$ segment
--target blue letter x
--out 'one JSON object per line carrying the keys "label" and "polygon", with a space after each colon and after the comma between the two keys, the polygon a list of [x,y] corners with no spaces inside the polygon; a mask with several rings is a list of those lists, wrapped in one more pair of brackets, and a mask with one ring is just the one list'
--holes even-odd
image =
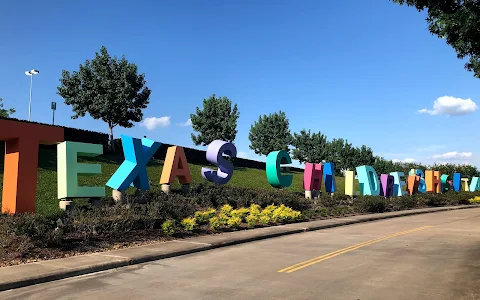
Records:
{"label": "blue letter x", "polygon": [[149,190],[149,184],[148,175],[146,169],[146,165],[151,158],[162,144],[146,138],[141,139],[133,138],[125,135],[121,135],[123,150],[125,159],[124,161],[106,184],[113,189],[121,191],[128,189],[128,187],[132,185],[137,188],[143,190]]}

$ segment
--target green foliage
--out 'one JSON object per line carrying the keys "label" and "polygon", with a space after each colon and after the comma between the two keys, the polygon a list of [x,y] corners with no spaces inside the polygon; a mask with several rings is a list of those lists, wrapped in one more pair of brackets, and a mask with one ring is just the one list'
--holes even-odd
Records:
{"label": "green foliage", "polygon": [[231,216],[232,212],[233,209],[231,205],[227,204],[226,204],[222,206],[220,210],[220,213],[223,214],[227,216]]}
{"label": "green foliage", "polygon": [[323,160],[326,160],[328,152],[327,145],[327,137],[320,132],[316,133],[311,133],[309,129],[308,132],[304,129],[297,134],[295,132],[292,141],[292,146],[296,148],[292,149],[293,159],[297,159],[302,163],[306,162],[313,163],[322,163]]}
{"label": "green foliage", "polygon": [[[151,192],[146,194],[146,204],[136,204],[127,197],[130,205],[104,206],[98,208],[76,206],[73,210],[48,217],[38,214],[0,215],[0,260],[15,260],[29,258],[45,257],[42,251],[60,250],[66,247],[78,251],[78,245],[87,245],[89,250],[103,247],[108,243],[122,242],[125,235],[138,236],[153,229],[162,235],[170,235],[176,232],[176,224],[180,224],[185,231],[190,232],[197,228],[197,222],[193,215],[203,207],[202,216],[212,213],[211,203],[200,199],[178,195],[174,192],[167,194]],[[266,225],[292,222],[306,219],[344,216],[346,214],[393,211],[421,207],[480,203],[480,200],[472,200],[480,197],[480,191],[475,192],[449,192],[442,194],[417,194],[413,196],[387,198],[370,196],[358,197],[351,203],[347,196],[322,197],[316,201],[306,200],[301,213],[289,207],[280,200],[278,205],[272,204],[265,206],[272,199],[279,199],[278,193],[267,199],[255,198],[251,201],[259,201],[266,208],[262,209],[260,204],[250,203],[245,221],[250,228],[259,224]],[[234,214],[231,218],[223,212],[208,219],[211,230],[217,230],[225,226],[236,228],[242,227],[240,213],[248,210],[239,206],[236,210],[224,205],[224,211]],[[241,193],[233,193],[234,197],[241,197]],[[61,225],[56,224],[58,219],[62,219]],[[227,193],[218,195],[223,199]],[[71,241],[80,241],[73,245]],[[93,244],[98,240],[100,244]]]}
{"label": "green foliage", "polygon": [[480,197],[478,196],[475,197],[470,199],[469,198],[469,203],[474,204],[480,204]]}
{"label": "green foliage", "polygon": [[232,101],[225,97],[216,97],[214,94],[207,99],[203,99],[203,109],[196,107],[196,113],[190,115],[193,130],[200,133],[197,135],[191,135],[193,141],[195,145],[208,145],[215,140],[219,140],[231,142],[235,140],[237,132],[237,121],[240,114],[236,104],[232,106]]}
{"label": "green foliage", "polygon": [[452,47],[456,52],[458,58],[463,59],[468,58],[468,62],[464,66],[469,71],[473,71],[476,78],[480,78],[480,31],[477,29],[480,28],[480,2],[476,0],[466,0],[462,1],[456,0],[393,0],[393,2],[403,5],[413,6],[419,11],[427,10],[427,16],[426,20],[429,26],[429,31],[440,38],[445,39],[446,43]]}
{"label": "green foliage", "polygon": [[245,207],[234,210],[231,211],[231,216],[234,217],[239,217],[242,221],[245,220],[245,219],[250,212],[250,209],[248,208],[243,208]]}
{"label": "green foliage", "polygon": [[259,221],[259,214],[249,214],[246,218],[247,225],[250,227],[254,227]]}
{"label": "green foliage", "polygon": [[269,225],[271,220],[271,218],[267,215],[262,215],[262,213],[259,217],[258,222],[263,225]]}
{"label": "green foliage", "polygon": [[353,147],[353,145],[346,140],[341,138],[339,139],[334,139],[328,143],[327,148],[327,162],[335,162],[335,170],[337,175],[339,175],[342,169],[348,170],[347,169],[353,170],[357,167],[363,165],[372,165],[375,160],[372,149],[364,145],[360,147]]}
{"label": "green foliage", "polygon": [[250,213],[250,215],[259,215],[261,211],[261,206],[257,204],[251,204],[249,209]]}
{"label": "green foliage", "polygon": [[218,218],[220,225],[226,226],[228,223],[228,221],[230,217],[227,215],[223,213],[220,213],[218,217]]}
{"label": "green foliage", "polygon": [[212,230],[217,230],[225,223],[222,223],[219,218],[220,217],[215,216],[209,219],[209,224]]}
{"label": "green foliage", "polygon": [[251,149],[257,154],[262,155],[267,155],[273,151],[278,151],[282,150],[289,151],[289,147],[292,141],[292,136],[289,127],[289,122],[284,111],[279,111],[281,112],[260,116],[258,120],[251,126],[249,134],[249,139],[252,144],[248,147]]}
{"label": "green foliage", "polygon": [[279,223],[277,222],[283,223],[290,222],[298,220],[301,216],[301,214],[299,211],[295,211],[292,209],[282,204],[277,208],[273,211],[271,219],[274,223]]}
{"label": "green foliage", "polygon": [[396,197],[391,198],[387,201],[389,202],[392,209],[392,210],[397,211],[401,210],[410,209],[422,206],[418,201],[418,197],[412,196],[406,195],[408,196]]}
{"label": "green foliage", "polygon": [[278,207],[273,204],[271,204],[264,208],[260,214],[260,216],[266,216],[270,219],[272,218],[273,214],[273,213],[277,208]]}
{"label": "green foliage", "polygon": [[199,211],[195,212],[195,218],[198,224],[201,225],[208,223],[210,218],[211,218],[216,215],[216,210],[212,208],[209,209],[204,211]]}
{"label": "green foliage", "polygon": [[3,99],[1,97],[0,99],[0,117],[5,118],[10,118],[10,116],[16,112],[15,109],[12,108],[8,109],[4,109]]}
{"label": "green foliage", "polygon": [[[309,200],[298,194],[296,194],[289,190],[280,190],[272,189],[268,187],[264,189],[250,189],[237,187],[230,185],[223,185],[203,184],[191,185],[191,188],[189,192],[186,196],[191,198],[195,198],[198,203],[202,203],[203,207],[208,206],[218,208],[228,204],[223,210],[223,213],[230,215],[233,208],[249,207],[252,204],[257,204],[264,207],[270,204],[278,205],[283,204],[296,210],[300,210],[307,209],[310,204]],[[301,176],[298,180],[302,180]]]}
{"label": "green foliage", "polygon": [[302,212],[302,213],[307,220],[309,219],[316,218],[324,218],[330,215],[330,209],[325,207],[314,207],[316,208],[309,209]]}
{"label": "green foliage", "polygon": [[185,231],[193,231],[197,226],[196,219],[192,217],[187,217],[189,218],[184,218],[182,221],[182,226],[183,226]]}
{"label": "green foliage", "polygon": [[384,197],[378,196],[365,196],[354,200],[354,203],[357,208],[358,211],[362,212],[377,213],[381,213],[386,211],[387,203],[387,202]]}
{"label": "green foliage", "polygon": [[233,216],[228,219],[227,224],[230,228],[239,228],[242,222],[242,219],[240,217],[236,216]]}
{"label": "green foliage", "polygon": [[175,220],[166,220],[162,225],[162,229],[165,234],[170,236],[174,234],[175,232]]}
{"label": "green foliage", "polygon": [[70,105],[75,113],[73,119],[84,116],[88,113],[93,119],[101,119],[108,124],[110,137],[113,142],[113,136],[112,129],[118,125],[122,127],[129,128],[134,126],[133,122],[139,122],[143,119],[143,114],[142,110],[146,108],[149,102],[149,97],[151,92],[149,88],[145,86],[146,83],[144,74],[138,74],[138,68],[136,64],[128,62],[125,57],[118,59],[115,55],[112,59],[105,46],[101,46],[100,53],[96,52],[94,59],[85,61],[84,65],[80,65],[79,70],[71,73],[63,69],[57,93],[65,100],[65,104]]}

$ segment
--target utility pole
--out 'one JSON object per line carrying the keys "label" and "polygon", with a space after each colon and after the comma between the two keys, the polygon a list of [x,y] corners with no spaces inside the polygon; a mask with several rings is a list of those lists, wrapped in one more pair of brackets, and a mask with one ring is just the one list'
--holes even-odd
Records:
{"label": "utility pole", "polygon": [[51,105],[52,112],[53,114],[52,121],[52,125],[54,125],[55,118],[56,102],[52,102]]}

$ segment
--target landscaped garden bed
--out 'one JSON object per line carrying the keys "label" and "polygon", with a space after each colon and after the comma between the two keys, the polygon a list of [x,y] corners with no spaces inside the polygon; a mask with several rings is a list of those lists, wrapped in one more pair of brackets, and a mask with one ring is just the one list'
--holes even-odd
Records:
{"label": "landscaped garden bed", "polygon": [[323,219],[371,213],[379,213],[417,208],[469,204],[475,196],[480,196],[480,192],[450,192],[443,194],[420,194],[409,196],[389,198],[365,196],[352,199],[344,195],[325,195],[317,199],[305,199],[300,193],[278,190],[271,191],[205,184],[192,185],[189,192],[185,194],[180,191],[174,191],[168,195],[156,191],[144,193],[142,201],[147,204],[137,204],[134,195],[127,196],[125,205],[115,205],[111,199],[104,199],[102,207],[82,206],[78,205],[70,211],[47,215],[39,214],[0,215],[0,266],[6,266],[38,260],[58,258],[92,252],[109,250],[199,235],[216,233],[319,219]]}

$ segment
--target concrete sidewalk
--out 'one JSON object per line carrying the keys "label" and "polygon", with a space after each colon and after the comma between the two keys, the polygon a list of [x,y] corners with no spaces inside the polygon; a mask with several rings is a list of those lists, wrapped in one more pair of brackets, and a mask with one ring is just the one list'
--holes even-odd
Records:
{"label": "concrete sidewalk", "polygon": [[59,259],[31,263],[15,266],[0,268],[0,291],[22,287],[110,269],[188,254],[247,242],[297,233],[372,221],[419,214],[480,207],[480,205],[463,205],[460,206],[418,209],[397,212],[363,215],[358,216],[307,222],[225,233],[213,235],[208,235],[192,238],[136,247]]}

